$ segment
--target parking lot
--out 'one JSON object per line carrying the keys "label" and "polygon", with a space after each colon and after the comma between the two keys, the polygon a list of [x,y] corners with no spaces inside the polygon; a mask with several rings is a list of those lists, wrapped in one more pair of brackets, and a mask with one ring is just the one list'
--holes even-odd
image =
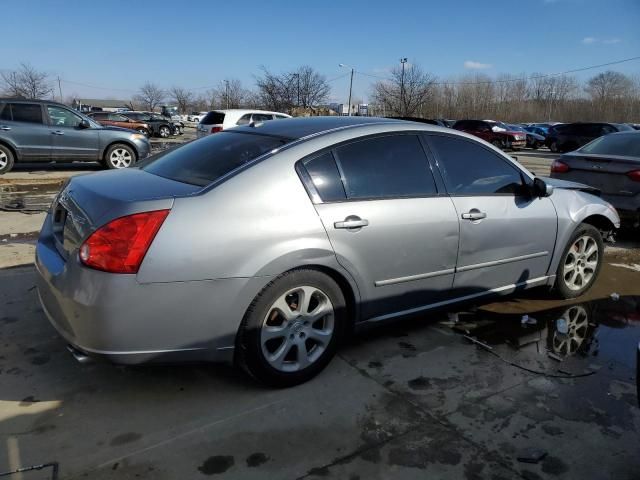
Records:
{"label": "parking lot", "polygon": [[[636,389],[635,357],[640,331],[640,246],[634,233],[624,232],[615,246],[607,248],[603,270],[593,290],[574,301],[556,301],[542,289],[515,295],[502,302],[468,305],[464,310],[423,315],[351,338],[328,369],[311,382],[289,390],[264,389],[232,367],[209,365],[125,367],[103,363],[77,364],[39,306],[34,284],[33,247],[45,210],[66,177],[97,170],[98,166],[72,165],[21,166],[3,177],[0,201],[0,254],[2,354],[0,358],[0,435],[5,445],[0,450],[0,471],[35,466],[41,467],[9,477],[26,479],[73,478],[202,478],[224,474],[226,478],[496,478],[597,478],[638,479],[640,419]],[[522,150],[514,154],[526,168],[545,176],[555,155],[547,151]]]}

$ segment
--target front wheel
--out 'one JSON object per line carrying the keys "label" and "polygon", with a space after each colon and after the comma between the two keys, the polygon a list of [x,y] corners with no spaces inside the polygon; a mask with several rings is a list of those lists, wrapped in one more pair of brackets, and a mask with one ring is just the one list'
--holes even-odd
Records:
{"label": "front wheel", "polygon": [[163,138],[167,138],[170,136],[171,132],[169,127],[167,126],[161,126],[158,131],[160,137]]}
{"label": "front wheel", "polygon": [[502,141],[498,140],[495,140],[491,142],[495,147],[499,149],[503,149],[503,145]]}
{"label": "front wheel", "polygon": [[121,144],[114,144],[107,151],[104,159],[106,167],[110,169],[119,169],[131,167],[135,162],[136,156],[134,150],[127,145]]}
{"label": "front wheel", "polygon": [[239,364],[255,378],[268,385],[276,387],[289,387],[308,381],[324,369],[334,355],[345,330],[346,316],[344,295],[337,284],[327,274],[314,270],[305,269],[287,272],[268,284],[248,308],[239,330],[237,342],[237,359]]}
{"label": "front wheel", "polygon": [[581,224],[574,232],[564,251],[556,273],[555,289],[562,298],[566,299],[578,297],[586,292],[594,283],[599,273],[602,264],[604,252],[604,246],[601,234],[596,228],[588,224]]}
{"label": "front wheel", "polygon": [[559,148],[557,143],[558,142],[554,141],[550,144],[550,148],[551,152],[556,153],[560,152],[559,151]]}

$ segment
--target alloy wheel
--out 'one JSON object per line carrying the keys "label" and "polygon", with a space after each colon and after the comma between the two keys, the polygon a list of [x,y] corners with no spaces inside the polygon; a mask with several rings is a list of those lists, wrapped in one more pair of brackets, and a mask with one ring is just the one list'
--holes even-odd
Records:
{"label": "alloy wheel", "polygon": [[161,127],[159,131],[160,137],[164,138],[168,137],[170,133],[168,128],[166,127]]}
{"label": "alloy wheel", "polygon": [[133,159],[131,153],[127,150],[123,148],[117,148],[112,151],[110,157],[110,161],[114,168],[118,169],[121,168],[126,168],[130,166]]}
{"label": "alloy wheel", "polygon": [[563,279],[566,285],[570,290],[577,291],[583,289],[593,280],[598,266],[599,258],[599,252],[598,245],[595,239],[588,235],[583,235],[576,240],[568,251],[564,261],[563,270]]}
{"label": "alloy wheel", "polygon": [[277,299],[269,309],[262,323],[260,335],[260,342],[263,355],[269,365],[279,371],[286,372],[293,372],[301,370],[311,365],[319,359],[328,346],[334,334],[334,307],[328,296],[318,288],[309,286],[300,286],[286,292]]}
{"label": "alloy wheel", "polygon": [[1,151],[0,152],[0,170],[4,169],[8,165],[9,161],[8,157],[5,152]]}
{"label": "alloy wheel", "polygon": [[588,314],[584,307],[580,305],[576,305],[567,309],[563,314],[561,318],[565,320],[567,325],[567,333],[554,332],[552,346],[555,353],[564,356],[570,356],[575,354],[583,343],[587,336],[589,324]]}

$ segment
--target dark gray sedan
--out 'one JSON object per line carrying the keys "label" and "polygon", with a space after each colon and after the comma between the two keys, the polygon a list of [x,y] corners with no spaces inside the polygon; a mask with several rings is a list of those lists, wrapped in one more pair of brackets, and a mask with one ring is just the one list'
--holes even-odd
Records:
{"label": "dark gray sedan", "polygon": [[584,185],[536,177],[489,143],[452,129],[396,120],[354,117],[314,117],[258,123],[226,130],[176,148],[135,168],[74,177],[55,200],[43,226],[36,249],[37,285],[44,311],[79,359],[100,355],[118,363],[235,360],[257,378],[272,385],[285,386],[307,381],[328,364],[340,342],[354,329],[463,302],[538,286],[554,287],[562,298],[578,297],[594,284],[603,261],[603,243],[620,224],[616,211]]}
{"label": "dark gray sedan", "polygon": [[614,133],[600,137],[577,150],[563,155],[552,164],[551,177],[584,183],[599,189],[602,193],[602,197],[612,204],[619,212],[624,224],[630,226],[638,226],[640,222],[640,132],[636,131]]}

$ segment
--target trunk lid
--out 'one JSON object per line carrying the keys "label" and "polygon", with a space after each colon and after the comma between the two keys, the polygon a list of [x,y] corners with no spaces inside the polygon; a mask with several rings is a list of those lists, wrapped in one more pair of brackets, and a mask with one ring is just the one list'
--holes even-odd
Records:
{"label": "trunk lid", "polygon": [[564,155],[559,159],[571,168],[563,177],[590,185],[600,190],[606,195],[633,196],[640,193],[640,182],[633,181],[627,176],[628,172],[640,169],[640,162],[636,157],[616,156],[606,156],[576,152]]}
{"label": "trunk lid", "polygon": [[71,179],[52,204],[51,208],[54,236],[57,249],[65,258],[77,251],[84,240],[94,231],[101,226],[116,218],[140,212],[171,208],[174,198],[193,195],[203,188],[157,176],[137,169],[124,169],[120,170],[77,176]]}

